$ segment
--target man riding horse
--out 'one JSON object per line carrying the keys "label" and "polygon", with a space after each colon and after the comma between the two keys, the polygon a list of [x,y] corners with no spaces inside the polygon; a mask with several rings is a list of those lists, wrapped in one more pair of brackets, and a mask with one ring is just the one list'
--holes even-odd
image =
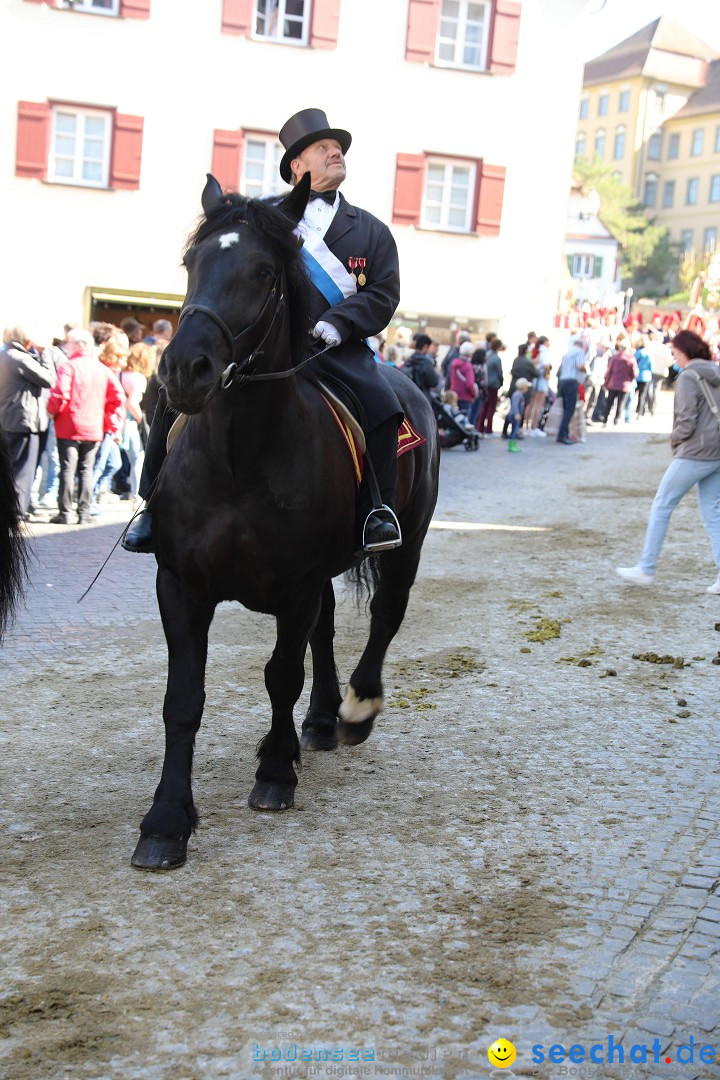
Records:
{"label": "man riding horse", "polygon": [[[390,383],[382,377],[373,353],[364,339],[387,327],[399,302],[399,266],[396,246],[389,228],[371,214],[348,203],[338,190],[346,176],[345,155],[352,141],[349,132],[330,127],[325,113],[318,109],[305,109],[291,117],[278,134],[285,151],[279,168],[282,179],[294,185],[310,172],[312,191],[298,231],[304,245],[303,256],[312,285],[313,304],[308,313],[314,338],[323,348],[332,347],[311,364],[311,371],[339,379],[353,391],[363,407],[367,454],[372,466],[365,469],[358,499],[358,520],[363,524],[361,546],[364,553],[370,554],[399,546],[402,540],[395,512],[395,490],[397,475],[397,437],[404,411]],[[140,489],[143,498],[149,499],[166,454],[167,434],[176,417],[161,393],[149,437]],[[122,542],[129,551],[150,552],[154,550],[150,504],[133,522]],[[373,469],[378,484],[372,483]]]}

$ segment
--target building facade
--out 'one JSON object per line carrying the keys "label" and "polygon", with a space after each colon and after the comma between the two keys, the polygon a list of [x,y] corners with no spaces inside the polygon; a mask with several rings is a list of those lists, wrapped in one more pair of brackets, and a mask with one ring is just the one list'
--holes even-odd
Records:
{"label": "building facade", "polygon": [[[575,124],[574,103],[583,75],[578,46],[586,17],[586,0],[352,0],[209,0],[198,6],[170,0],[5,0],[1,27],[18,60],[2,101],[0,188],[6,208],[5,238],[8,252],[3,297],[5,325],[24,321],[41,335],[58,335],[64,321],[177,314],[185,287],[179,252],[197,216],[206,171],[213,171],[224,187],[253,195],[280,193],[278,130],[292,112],[315,105],[353,136],[343,194],[390,224],[400,251],[402,295],[396,323],[427,328],[447,340],[458,327],[497,329],[508,337],[550,324],[557,297]],[[530,97],[548,125],[528,124],[526,102]],[[557,82],[542,77],[548,66],[564,71]],[[528,164],[542,158],[543,170],[535,174]]]}
{"label": "building facade", "polygon": [[693,256],[716,249],[720,227],[720,57],[717,51],[666,17],[661,17],[607,52],[589,62],[585,68],[576,137],[576,156],[603,161],[645,204],[649,218],[669,229],[671,239]]}

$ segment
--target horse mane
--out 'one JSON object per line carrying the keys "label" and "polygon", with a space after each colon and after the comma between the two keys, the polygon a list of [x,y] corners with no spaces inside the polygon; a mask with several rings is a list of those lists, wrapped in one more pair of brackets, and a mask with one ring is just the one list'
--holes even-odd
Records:
{"label": "horse mane", "polygon": [[266,241],[280,258],[285,268],[288,286],[288,309],[293,363],[299,363],[307,353],[311,326],[309,315],[310,309],[310,283],[300,251],[301,246],[294,231],[298,223],[284,212],[281,198],[250,198],[231,192],[223,194],[222,198],[210,212],[201,218],[188,240],[183,255],[215,232],[245,223]]}

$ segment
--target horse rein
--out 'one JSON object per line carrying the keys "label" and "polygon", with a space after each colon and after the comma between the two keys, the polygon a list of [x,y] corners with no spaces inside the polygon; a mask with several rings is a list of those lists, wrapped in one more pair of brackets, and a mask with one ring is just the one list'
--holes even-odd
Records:
{"label": "horse rein", "polygon": [[[270,334],[279,315],[285,307],[285,271],[283,266],[278,273],[261,311],[255,321],[235,336],[220,315],[211,308],[203,305],[192,304],[182,309],[178,322],[178,326],[183,319],[197,313],[206,315],[219,327],[230,349],[231,360],[219,377],[219,388],[227,389],[235,383],[267,381],[291,377],[313,360],[336,346],[331,345],[305,359],[298,364],[278,372],[260,373],[252,373],[248,372],[256,357],[262,353],[262,347]],[[238,349],[244,345],[244,339],[253,335],[259,329],[261,333],[264,328],[263,336],[242,361],[236,359]],[[273,310],[270,306],[277,294],[279,286],[281,289]],[[272,313],[267,326],[263,326],[269,311]]]}

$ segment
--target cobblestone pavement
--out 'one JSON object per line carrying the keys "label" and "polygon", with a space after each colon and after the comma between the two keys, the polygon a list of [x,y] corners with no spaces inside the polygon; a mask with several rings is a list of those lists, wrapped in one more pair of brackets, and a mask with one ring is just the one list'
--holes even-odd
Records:
{"label": "cobblestone pavement", "polygon": [[[206,713],[195,766],[204,824],[184,870],[168,877],[134,874],[126,866],[137,823],[158,776],[164,644],[154,601],[154,560],[117,551],[85,600],[78,602],[130,516],[119,502],[93,527],[32,526],[35,561],[28,601],[1,655],[7,733],[2,758],[9,881],[1,940],[7,963],[0,1003],[0,1071],[9,1077],[429,1076],[467,1080],[479,1076],[720,1077],[706,1045],[720,1054],[720,756],[717,699],[720,599],[703,592],[714,576],[709,549],[693,497],[676,510],[654,590],[635,589],[616,582],[613,567],[636,558],[654,488],[667,461],[668,397],[656,424],[591,434],[583,447],[560,447],[548,440],[530,440],[513,456],[500,438],[485,440],[477,454],[444,453],[441,498],[406,624],[390,652],[386,713],[371,741],[354,751],[305,757],[300,814],[266,818],[226,806],[230,765],[249,783],[252,742],[264,731],[260,662],[251,682],[246,658],[267,658],[267,620],[244,613],[223,605],[213,627]],[[270,1062],[271,1046],[345,1047],[344,1066]],[[224,706],[231,687],[242,695],[250,731],[230,754]],[[500,1036],[515,1043],[518,1059],[505,1071],[490,1067],[486,1048]],[[348,1047],[372,1047],[374,1060],[352,1073]],[[340,603],[338,640],[355,619],[350,603]],[[631,658],[651,650],[677,658],[664,666]],[[358,649],[338,645],[342,671]]]}

